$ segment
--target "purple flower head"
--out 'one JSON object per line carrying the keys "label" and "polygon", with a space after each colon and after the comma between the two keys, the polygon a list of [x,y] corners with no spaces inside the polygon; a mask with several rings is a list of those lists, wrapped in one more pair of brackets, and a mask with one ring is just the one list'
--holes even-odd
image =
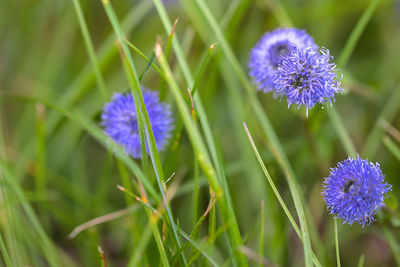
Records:
{"label": "purple flower head", "polygon": [[312,37],[308,35],[305,31],[294,28],[285,28],[281,29],[277,29],[264,35],[250,52],[250,57],[248,66],[250,70],[249,75],[253,78],[254,82],[258,85],[258,89],[267,92],[274,90],[274,77],[277,71],[279,65],[283,57],[289,54],[291,49],[297,48],[300,49],[310,48],[315,50],[319,48],[314,42]]}
{"label": "purple flower head", "polygon": [[308,110],[318,103],[322,104],[326,102],[332,103],[335,93],[343,91],[340,88],[340,79],[336,73],[336,65],[331,62],[332,58],[329,53],[329,49],[322,49],[319,51],[312,48],[304,49],[292,49],[289,55],[283,58],[279,66],[274,82],[276,87],[276,91],[281,95],[286,96],[289,106],[296,103],[299,107],[304,104]]}
{"label": "purple flower head", "polygon": [[[134,101],[131,93],[120,94],[119,92],[113,95],[112,100],[105,105],[101,116],[102,120],[101,124],[104,128],[105,133],[117,143],[123,146],[124,150],[134,158],[141,158],[141,152],[137,118]],[[173,128],[173,121],[170,109],[168,105],[159,101],[159,97],[158,92],[151,91],[146,89],[142,89],[143,97],[146,108],[154,135],[156,144],[158,150],[162,150],[167,143],[170,133]]]}
{"label": "purple flower head", "polygon": [[339,163],[336,168],[331,169],[329,177],[324,179],[324,185],[323,196],[331,215],[333,214],[342,219],[345,223],[352,224],[356,222],[362,225],[369,224],[373,221],[377,210],[384,206],[384,200],[387,193],[391,190],[391,186],[383,181],[385,177],[382,172],[378,163],[374,164],[357,156],[356,159],[349,158]]}

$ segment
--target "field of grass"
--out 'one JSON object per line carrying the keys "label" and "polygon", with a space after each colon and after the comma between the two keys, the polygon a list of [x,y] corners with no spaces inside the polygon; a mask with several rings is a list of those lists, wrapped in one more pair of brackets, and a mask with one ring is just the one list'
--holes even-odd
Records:
{"label": "field of grass", "polygon": [[[315,266],[400,266],[400,37],[400,2],[393,0],[300,0],[58,0],[16,0],[0,2],[0,266]],[[294,27],[306,30],[319,46],[329,48],[341,76],[343,93],[337,95],[333,105],[317,106],[307,112],[304,107],[288,106],[285,99],[258,91],[248,74],[249,52],[262,35],[279,27]],[[379,163],[392,190],[372,224],[364,227],[357,224],[349,225],[329,214],[322,196],[322,183],[336,163],[357,155]],[[170,105],[174,120],[174,129],[166,149],[157,151],[145,106],[137,105],[142,140],[147,139],[148,156],[140,160],[131,157],[105,134],[100,124],[102,108],[116,92],[132,92],[141,104],[142,88],[159,91],[160,99]],[[147,150],[142,141],[141,151]]]}

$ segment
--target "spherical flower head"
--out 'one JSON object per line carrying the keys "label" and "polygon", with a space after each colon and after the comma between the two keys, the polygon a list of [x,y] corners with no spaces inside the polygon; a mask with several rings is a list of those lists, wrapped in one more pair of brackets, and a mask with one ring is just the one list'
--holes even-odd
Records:
{"label": "spherical flower head", "polygon": [[289,106],[296,103],[299,107],[304,104],[307,110],[313,107],[317,104],[322,104],[327,102],[331,104],[334,99],[335,94],[342,91],[340,84],[341,77],[338,77],[336,73],[336,65],[331,62],[332,58],[329,53],[329,49],[321,49],[320,51],[310,48],[304,49],[292,49],[289,55],[283,58],[279,66],[274,82],[276,85],[276,91],[281,95],[286,96]]}
{"label": "spherical flower head", "polygon": [[373,163],[358,157],[355,159],[349,158],[339,163],[336,168],[331,169],[329,177],[324,179],[324,186],[323,195],[329,211],[350,225],[356,222],[363,226],[372,222],[377,210],[384,206],[384,200],[387,193],[391,190],[391,186],[384,181],[384,176],[378,163]]}
{"label": "spherical flower head", "polygon": [[305,31],[294,28],[283,28],[281,29],[277,29],[264,35],[250,52],[250,57],[248,66],[250,70],[249,75],[253,78],[254,82],[258,85],[258,89],[267,92],[274,90],[274,77],[282,58],[289,54],[291,49],[297,48],[301,49],[310,48],[316,50],[319,48],[314,42],[312,37],[308,35]]}
{"label": "spherical flower head", "polygon": [[[112,100],[105,105],[101,116],[102,120],[101,124],[104,128],[105,133],[124,148],[124,150],[134,158],[141,158],[141,151],[137,117],[134,100],[131,93],[117,93],[113,95]],[[151,126],[153,131],[156,144],[158,150],[162,150],[167,143],[170,133],[173,128],[173,121],[170,109],[168,105],[159,101],[159,97],[158,92],[151,91],[146,89],[142,89],[144,102],[149,118]],[[146,149],[148,150],[146,141]]]}

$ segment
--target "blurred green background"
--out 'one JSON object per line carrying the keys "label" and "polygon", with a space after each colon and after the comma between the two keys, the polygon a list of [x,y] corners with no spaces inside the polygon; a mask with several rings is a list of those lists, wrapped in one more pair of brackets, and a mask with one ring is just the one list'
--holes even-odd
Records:
{"label": "blurred green background", "polygon": [[[103,248],[109,266],[126,266],[139,250],[138,266],[158,266],[160,257],[153,237],[147,228],[148,219],[144,209],[134,200],[117,189],[125,172],[129,179],[136,179],[113,153],[69,117],[45,104],[42,99],[76,113],[98,125],[99,115],[104,103],[83,39],[73,1],[16,0],[0,2],[0,70],[1,146],[2,176],[11,176],[27,202],[22,202],[15,188],[2,178],[0,204],[0,225],[2,238],[14,266],[48,266],[46,248],[25,206],[29,205],[49,239],[50,245],[55,247],[58,266],[97,266],[101,264],[96,246]],[[343,266],[357,266],[361,255],[365,255],[365,266],[395,266],[396,247],[389,247],[388,237],[394,246],[400,241],[400,220],[396,197],[400,192],[399,136],[400,120],[400,2],[381,0],[358,41],[346,66],[337,66],[343,76],[344,93],[337,96],[334,105],[359,155],[379,164],[393,188],[387,207],[380,214],[379,221],[365,228],[339,224],[340,255]],[[203,73],[196,93],[201,97],[225,171],[236,216],[246,248],[257,254],[260,240],[261,203],[264,199],[264,257],[278,266],[304,266],[302,245],[274,196],[252,151],[241,123],[246,121],[268,170],[293,215],[295,211],[284,173],[271,149],[271,144],[253,113],[244,89],[225,56],[222,46],[218,42]],[[272,95],[259,92],[257,97],[271,122],[297,177],[300,192],[310,212],[308,219],[314,226],[313,248],[323,266],[335,266],[333,222],[321,198],[322,180],[329,175],[329,169],[348,156],[326,109],[314,108],[306,119],[304,109],[288,108],[285,100],[274,99]],[[249,51],[264,33],[280,26],[293,26],[306,30],[320,46],[328,48],[335,59],[339,57],[355,25],[371,1],[263,0],[208,0],[207,4],[222,28],[225,36],[246,73]],[[106,86],[109,99],[113,92],[127,91],[129,87],[118,50],[116,38],[101,1],[80,1]],[[175,172],[171,184],[178,189],[171,202],[173,213],[181,228],[190,233],[195,221],[193,217],[193,180],[196,172],[192,147],[184,129],[181,134],[161,155],[165,177]],[[179,19],[174,38],[182,44],[192,73],[197,74],[208,46],[218,41],[194,0],[164,1],[170,20]],[[127,39],[151,59],[156,41],[161,39],[164,50],[167,44],[168,35],[151,0],[110,1],[123,25]],[[141,85],[154,90],[160,90],[161,99],[171,104],[177,122],[179,114],[168,86],[161,83],[159,74],[152,68],[144,74]],[[223,232],[215,241],[211,241],[205,248],[219,264],[232,265],[226,236]],[[73,239],[67,238],[74,228],[90,220],[128,207],[118,217],[84,230]],[[206,210],[210,198],[207,180],[200,170],[199,178],[200,186],[199,215]],[[169,62],[185,97],[188,86],[175,55],[172,51]],[[197,240],[203,244],[209,234],[209,218],[202,223]],[[147,68],[147,62],[136,53],[132,52],[138,74]],[[169,233],[164,245],[171,256],[175,248]],[[151,167],[143,172],[157,189],[153,172]],[[199,256],[194,266],[207,266],[206,261]],[[217,228],[223,225],[221,217],[216,215]],[[251,265],[259,264],[249,255]],[[3,249],[0,264],[5,264]],[[189,249],[187,256],[195,254]]]}

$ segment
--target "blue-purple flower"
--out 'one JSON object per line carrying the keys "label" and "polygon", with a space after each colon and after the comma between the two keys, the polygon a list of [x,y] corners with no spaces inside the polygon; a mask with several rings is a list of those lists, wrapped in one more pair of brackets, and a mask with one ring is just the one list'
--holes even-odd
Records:
{"label": "blue-purple flower", "polygon": [[324,186],[323,195],[329,211],[336,216],[342,219],[345,223],[352,224],[356,222],[363,226],[372,222],[378,209],[384,206],[384,200],[387,194],[391,190],[391,186],[384,181],[385,177],[382,172],[378,163],[373,163],[358,157],[355,159],[349,158],[339,163],[335,168],[331,169],[329,177],[324,180]]}
{"label": "blue-purple flower", "polygon": [[305,49],[291,49],[290,54],[284,57],[280,63],[274,82],[276,87],[276,91],[281,95],[287,97],[288,105],[297,104],[300,108],[301,104],[306,106],[307,111],[315,105],[327,102],[331,104],[334,99],[335,94],[342,91],[340,84],[341,77],[337,77],[336,66],[333,62],[328,49],[315,50],[314,48],[307,48]]}
{"label": "blue-purple flower", "polygon": [[[105,133],[117,143],[121,145],[128,154],[135,158],[141,158],[141,152],[137,118],[134,101],[131,93],[115,93],[111,101],[104,106],[101,116],[102,120],[101,124],[104,128]],[[159,97],[158,92],[151,91],[146,89],[142,89],[144,102],[149,118],[151,126],[153,131],[156,144],[158,150],[162,150],[167,143],[170,133],[173,128],[173,120],[169,105],[159,101]]]}
{"label": "blue-purple flower", "polygon": [[314,42],[312,37],[308,35],[305,31],[294,28],[282,28],[267,33],[262,37],[251,51],[248,67],[250,68],[249,75],[253,78],[254,82],[258,85],[258,89],[267,92],[274,90],[274,77],[277,71],[279,65],[283,57],[289,54],[291,50],[295,48],[301,49],[310,48],[316,50],[319,48]]}

